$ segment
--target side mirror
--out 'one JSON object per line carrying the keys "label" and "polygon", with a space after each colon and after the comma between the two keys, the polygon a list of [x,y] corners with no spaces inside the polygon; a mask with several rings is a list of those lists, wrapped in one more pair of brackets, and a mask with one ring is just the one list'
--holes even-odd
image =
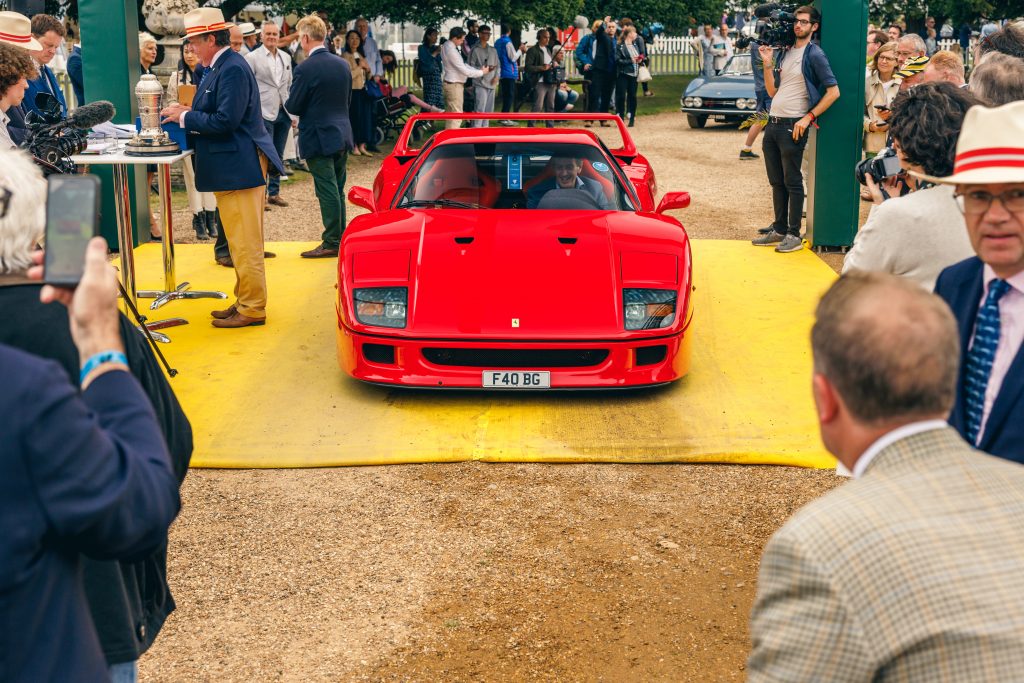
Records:
{"label": "side mirror", "polygon": [[657,213],[663,213],[668,210],[681,209],[686,208],[690,205],[691,199],[689,192],[668,192],[663,197],[656,210]]}
{"label": "side mirror", "polygon": [[353,186],[348,193],[348,199],[354,204],[372,212],[375,211],[375,204],[372,190],[359,186]]}

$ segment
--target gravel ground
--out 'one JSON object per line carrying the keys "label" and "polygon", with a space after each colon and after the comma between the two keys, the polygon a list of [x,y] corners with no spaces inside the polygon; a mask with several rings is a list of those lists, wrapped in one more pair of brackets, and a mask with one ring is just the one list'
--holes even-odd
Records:
{"label": "gravel ground", "polygon": [[[795,509],[840,483],[832,472],[775,467],[683,465],[556,465],[466,463],[305,470],[191,471],[183,489],[183,510],[170,535],[170,580],[178,605],[151,652],[141,660],[141,677],[148,681],[303,681],[742,680],[748,648],[747,617],[755,594],[758,558],[766,540]],[[678,214],[694,238],[748,239],[770,214],[770,198],[761,163],[735,160],[743,134],[723,126],[690,131],[678,113],[641,117],[632,135],[656,168],[660,190],[690,190],[694,204]],[[267,213],[266,239],[316,241],[319,235],[318,210],[309,177],[302,174],[282,186],[288,206]],[[349,184],[370,185],[380,157],[350,160]],[[177,216],[180,243],[189,241],[186,210]]]}

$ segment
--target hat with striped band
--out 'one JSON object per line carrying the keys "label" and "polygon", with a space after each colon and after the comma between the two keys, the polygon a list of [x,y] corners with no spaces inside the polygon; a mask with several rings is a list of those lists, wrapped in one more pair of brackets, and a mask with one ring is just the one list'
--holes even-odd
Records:
{"label": "hat with striped band", "polygon": [[900,82],[901,81],[923,71],[930,61],[930,57],[921,55],[923,56],[914,57],[907,60],[901,69],[897,70],[892,76]]}
{"label": "hat with striped band", "polygon": [[942,178],[913,173],[917,177],[930,182],[953,185],[1019,183],[1024,183],[1024,101],[1016,101],[999,107],[991,108],[976,105],[967,111],[957,144],[953,175]]}
{"label": "hat with striped band", "polygon": [[185,36],[189,37],[206,34],[230,28],[233,24],[225,21],[222,11],[218,8],[202,7],[189,11],[184,17]]}
{"label": "hat with striped band", "polygon": [[1,11],[0,16],[0,42],[9,45],[31,51],[38,51],[43,49],[41,44],[34,38],[31,32],[31,23],[29,18],[19,13],[11,11]]}

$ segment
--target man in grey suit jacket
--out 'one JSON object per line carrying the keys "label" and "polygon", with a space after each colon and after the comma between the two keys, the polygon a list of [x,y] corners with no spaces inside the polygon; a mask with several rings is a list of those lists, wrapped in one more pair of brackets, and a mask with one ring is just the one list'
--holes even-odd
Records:
{"label": "man in grey suit jacket", "polygon": [[[245,59],[253,71],[259,88],[262,115],[268,133],[271,137],[279,156],[283,158],[289,129],[292,125],[292,120],[284,106],[288,96],[292,81],[292,70],[291,57],[287,51],[279,49],[280,30],[276,24],[271,21],[264,21],[262,27],[262,45],[246,54]],[[284,207],[288,203],[280,197],[280,177],[272,172],[268,181],[268,203]]]}
{"label": "man in grey suit jacket", "polygon": [[972,450],[945,421],[955,398],[960,341],[955,320],[943,302],[911,282],[890,275],[855,271],[842,277],[821,299],[812,333],[814,360],[813,390],[824,445],[853,472],[853,480],[799,510],[769,542],[762,559],[757,598],[751,617],[752,652],[748,663],[749,681],[1020,681],[1024,665],[1024,467]]}

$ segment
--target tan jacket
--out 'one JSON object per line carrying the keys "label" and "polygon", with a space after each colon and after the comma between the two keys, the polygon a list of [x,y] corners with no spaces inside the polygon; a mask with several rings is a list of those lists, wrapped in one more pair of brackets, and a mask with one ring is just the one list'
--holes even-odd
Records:
{"label": "tan jacket", "polygon": [[349,64],[352,75],[352,90],[361,90],[365,87],[367,72],[361,67],[365,66],[369,67],[370,65],[363,56],[356,53],[351,53],[344,49],[339,55]]}
{"label": "tan jacket", "polygon": [[769,542],[761,563],[757,599],[750,619],[753,649],[748,662],[749,681],[821,682],[918,681],[922,682],[1019,681],[1024,677],[1024,467],[972,450],[951,427],[909,436],[883,449],[869,465],[863,477],[846,484],[799,510]]}
{"label": "tan jacket", "polygon": [[899,90],[899,82],[895,78],[883,83],[880,79],[877,71],[871,71],[865,85],[865,114],[863,126],[864,134],[864,148],[866,152],[876,153],[885,146],[888,133],[888,129],[873,132],[869,132],[869,124],[873,122],[877,124],[885,122],[878,115],[874,105],[880,105],[891,106]]}

